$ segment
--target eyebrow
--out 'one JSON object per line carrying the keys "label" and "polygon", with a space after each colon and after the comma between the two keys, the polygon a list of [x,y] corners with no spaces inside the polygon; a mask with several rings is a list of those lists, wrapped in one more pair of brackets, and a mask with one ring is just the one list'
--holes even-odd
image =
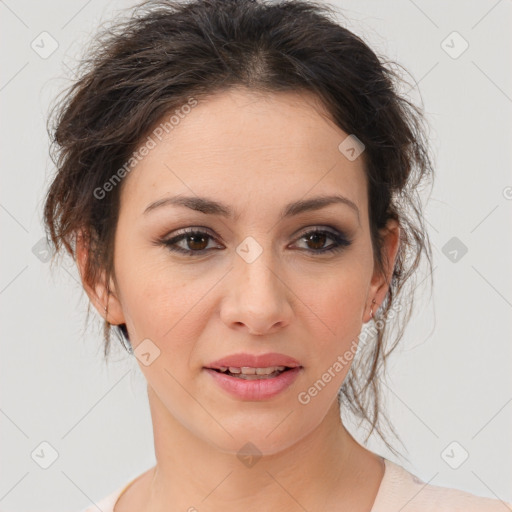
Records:
{"label": "eyebrow", "polygon": [[[144,215],[158,208],[165,206],[181,206],[206,214],[217,215],[229,218],[239,218],[239,214],[234,211],[230,206],[205,197],[193,196],[171,196],[155,201],[148,205],[144,211]],[[350,207],[357,215],[358,221],[360,221],[359,210],[356,204],[349,199],[341,195],[324,195],[304,200],[300,200],[290,203],[283,208],[280,214],[280,220],[294,216],[305,212],[318,210],[333,204],[344,204]]]}

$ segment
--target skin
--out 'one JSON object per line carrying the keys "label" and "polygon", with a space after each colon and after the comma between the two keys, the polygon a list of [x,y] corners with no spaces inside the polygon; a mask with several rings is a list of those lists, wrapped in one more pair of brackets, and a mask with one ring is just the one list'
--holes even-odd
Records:
{"label": "skin", "polygon": [[[104,280],[83,286],[102,315],[108,301],[108,320],[113,324],[126,323],[134,350],[146,338],[156,345],[161,353],[148,367],[137,360],[146,379],[154,432],[156,466],[140,476],[117,501],[115,512],[193,510],[217,512],[275,510],[291,511],[370,510],[385,472],[383,460],[359,444],[342,425],[336,395],[350,368],[350,362],[305,406],[298,401],[298,394],[314,384],[358,336],[369,317],[372,300],[375,313],[386,294],[398,247],[399,229],[395,221],[388,224],[383,249],[390,263],[382,274],[375,266],[369,229],[367,189],[362,156],[350,162],[337,147],[348,135],[335,125],[312,94],[295,92],[258,94],[241,88],[220,93],[198,104],[125,178],[115,239],[114,275],[109,284],[110,294]],[[295,357],[304,368],[292,386],[272,399],[257,402],[233,398],[216,385],[202,367],[223,356],[242,352],[256,353],[277,352]],[[240,215],[234,219],[194,211],[178,206],[162,206],[144,215],[145,208],[153,201],[176,194],[206,196],[231,206]],[[345,204],[335,204],[280,221],[278,215],[286,203],[336,192],[356,203],[360,215]],[[202,245],[183,238],[178,246],[192,251],[208,247],[201,256],[189,256],[172,252],[157,240],[174,236],[179,229],[199,226],[211,236]],[[322,254],[318,251],[335,243],[330,236],[311,243],[300,236],[316,227],[348,234],[352,243],[337,252]],[[235,250],[248,235],[254,238],[262,249],[260,257],[248,264]],[[256,464],[248,468],[237,457],[238,450],[249,441],[263,454]],[[87,257],[87,249],[79,243],[78,262],[81,270]]]}

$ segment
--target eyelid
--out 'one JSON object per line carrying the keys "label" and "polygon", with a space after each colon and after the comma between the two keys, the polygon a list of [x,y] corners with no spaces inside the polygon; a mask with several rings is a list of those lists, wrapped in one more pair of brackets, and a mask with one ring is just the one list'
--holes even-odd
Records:
{"label": "eyelid", "polygon": [[298,231],[298,235],[294,235],[294,240],[296,240],[304,235],[308,233],[317,231],[319,232],[330,233],[332,236],[344,239],[346,242],[351,243],[353,242],[355,235],[353,230],[342,228],[344,227],[337,227],[333,225],[325,224],[313,224],[302,229]]}
{"label": "eyelid", "polygon": [[[352,242],[352,238],[346,230],[337,228],[333,226],[325,224],[314,224],[302,228],[292,235],[294,242],[306,234],[313,231],[325,232],[329,232],[333,235],[345,238],[348,242]],[[158,240],[163,241],[167,241],[175,238],[179,236],[199,232],[203,232],[209,235],[214,239],[218,239],[218,236],[209,228],[205,226],[195,225],[171,231],[163,236]]]}
{"label": "eyelid", "polygon": [[195,226],[191,226],[171,231],[161,237],[158,238],[158,241],[164,242],[169,241],[183,235],[193,234],[198,232],[207,234],[213,239],[218,239],[218,235],[215,234],[211,229],[204,226],[197,226],[193,225]]}
{"label": "eyelid", "polygon": [[332,226],[319,224],[315,224],[301,229],[296,236],[297,237],[303,236],[303,235],[313,231],[331,232],[335,235],[345,235],[345,232]]}
{"label": "eyelid", "polygon": [[[170,251],[174,253],[181,254],[188,258],[200,257],[208,254],[215,250],[222,250],[222,248],[217,247],[201,249],[196,251],[179,247],[178,243],[187,239],[187,236],[198,235],[203,235],[211,241],[217,242],[217,236],[212,234],[211,230],[204,226],[189,226],[173,232],[153,242],[157,246],[164,246]],[[344,231],[331,226],[321,225],[312,225],[307,227],[302,228],[289,245],[293,245],[303,239],[307,234],[314,233],[319,233],[324,234],[333,241],[327,248],[317,250],[304,248],[293,249],[309,255],[314,255],[320,257],[341,252],[352,244],[353,241],[351,236],[347,236]]]}

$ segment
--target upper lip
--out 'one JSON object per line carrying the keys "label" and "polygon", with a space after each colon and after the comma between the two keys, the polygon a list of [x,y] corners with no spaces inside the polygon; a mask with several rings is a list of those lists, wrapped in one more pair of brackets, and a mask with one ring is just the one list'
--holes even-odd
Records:
{"label": "upper lip", "polygon": [[237,354],[233,354],[210,363],[205,368],[217,369],[224,367],[231,367],[240,368],[244,367],[261,368],[265,368],[279,366],[284,366],[292,368],[301,366],[297,360],[287,355],[276,353],[269,353],[257,355],[256,354],[241,353]]}

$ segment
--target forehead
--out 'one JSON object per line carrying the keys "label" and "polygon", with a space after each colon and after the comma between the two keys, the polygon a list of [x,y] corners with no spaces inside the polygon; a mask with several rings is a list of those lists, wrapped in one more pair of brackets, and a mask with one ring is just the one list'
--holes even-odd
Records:
{"label": "forehead", "polygon": [[152,147],[125,178],[121,200],[121,209],[129,207],[141,214],[150,202],[172,195],[181,194],[213,197],[232,205],[237,213],[255,214],[259,206],[246,201],[251,198],[262,208],[267,208],[279,200],[279,205],[311,195],[341,193],[366,210],[366,183],[362,156],[351,161],[337,148],[348,135],[334,124],[318,99],[311,93],[297,92],[261,93],[242,89],[231,89],[198,102],[194,107],[181,114],[172,129],[150,133]]}

